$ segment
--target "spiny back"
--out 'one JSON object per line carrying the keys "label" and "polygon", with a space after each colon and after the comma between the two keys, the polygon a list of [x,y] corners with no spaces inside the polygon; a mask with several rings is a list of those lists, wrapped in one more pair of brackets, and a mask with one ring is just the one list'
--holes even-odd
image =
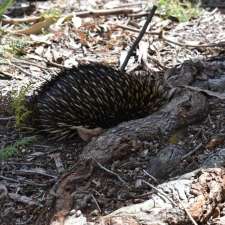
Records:
{"label": "spiny back", "polygon": [[46,133],[56,139],[70,139],[77,135],[76,128],[78,126],[89,128],[101,127],[102,128],[108,128],[116,125],[121,122],[143,117],[157,110],[165,101],[167,97],[167,92],[161,81],[150,76],[129,75],[102,64],[92,63],[94,64],[80,64],[78,68],[64,69],[54,78],[43,85],[33,99],[33,104],[34,109],[33,118],[38,125],[38,129]]}

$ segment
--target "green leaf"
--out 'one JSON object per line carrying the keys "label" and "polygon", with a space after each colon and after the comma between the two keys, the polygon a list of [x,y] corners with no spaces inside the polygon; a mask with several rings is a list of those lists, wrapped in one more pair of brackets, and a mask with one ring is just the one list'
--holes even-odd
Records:
{"label": "green leaf", "polygon": [[4,0],[2,4],[0,4],[0,17],[2,17],[2,16],[8,8],[12,6],[14,2],[14,0],[5,0],[5,2]]}

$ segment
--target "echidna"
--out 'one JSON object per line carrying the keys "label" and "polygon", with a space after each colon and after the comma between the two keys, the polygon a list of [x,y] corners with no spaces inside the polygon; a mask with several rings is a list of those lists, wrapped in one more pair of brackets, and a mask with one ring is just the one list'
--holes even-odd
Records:
{"label": "echidna", "polygon": [[116,125],[121,122],[143,117],[155,111],[164,103],[167,98],[168,93],[162,82],[151,76],[132,75],[116,70],[111,67],[101,64],[93,63],[91,64],[82,64],[77,67],[62,70],[57,76],[43,85],[33,99],[33,103],[34,109],[33,118],[38,126],[39,130],[43,131],[51,137],[57,140],[70,139],[78,135],[76,129],[79,125],[85,128],[94,128],[98,127],[105,128],[109,128]]}

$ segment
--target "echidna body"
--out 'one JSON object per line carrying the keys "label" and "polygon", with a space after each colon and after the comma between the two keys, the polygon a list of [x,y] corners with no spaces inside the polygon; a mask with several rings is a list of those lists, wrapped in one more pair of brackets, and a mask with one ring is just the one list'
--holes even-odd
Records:
{"label": "echidna body", "polygon": [[65,69],[50,81],[45,83],[40,89],[33,100],[34,111],[33,116],[39,130],[43,131],[51,137],[58,140],[69,139],[77,136],[76,126],[81,126],[87,128],[97,128],[95,127],[108,128],[114,126],[121,122],[143,117],[155,111],[164,103],[167,98],[167,92],[162,83],[150,76],[131,75],[119,71],[105,65],[95,64],[80,64],[77,68]]}

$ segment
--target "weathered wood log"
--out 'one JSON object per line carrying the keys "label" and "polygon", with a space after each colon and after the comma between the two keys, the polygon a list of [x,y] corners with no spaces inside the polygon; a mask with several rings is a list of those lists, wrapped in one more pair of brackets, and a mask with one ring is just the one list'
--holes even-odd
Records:
{"label": "weathered wood log", "polygon": [[207,98],[202,94],[185,90],[178,92],[176,97],[174,97],[172,101],[158,112],[142,119],[131,121],[123,123],[112,129],[110,129],[102,135],[96,139],[91,141],[87,146],[85,146],[76,167],[76,171],[67,176],[62,179],[56,192],[57,197],[55,218],[58,218],[62,213],[62,211],[69,211],[72,204],[71,192],[72,193],[71,187],[75,187],[78,183],[84,182],[92,174],[93,170],[96,166],[96,161],[104,165],[105,164],[117,159],[124,157],[128,157],[133,148],[138,151],[142,151],[142,144],[144,141],[148,141],[156,139],[161,141],[165,140],[166,141],[172,133],[179,129],[202,119],[207,115]]}
{"label": "weathered wood log", "polygon": [[[176,145],[171,145],[170,139],[177,131],[202,120],[208,115],[208,93],[193,89],[193,90],[179,87],[182,86],[195,86],[215,91],[224,90],[222,81],[223,76],[218,76],[221,70],[225,70],[225,64],[219,59],[203,61],[193,62],[189,61],[168,71],[166,75],[170,85],[177,88],[176,92],[172,100],[157,112],[144,118],[123,123],[107,131],[97,138],[93,140],[85,146],[79,158],[75,172],[63,178],[59,184],[56,194],[58,198],[56,202],[55,215],[64,220],[66,215],[61,212],[69,212],[72,200],[70,194],[69,187],[74,187],[73,192],[80,183],[88,182],[95,171],[96,166],[96,162],[109,166],[111,162],[128,158],[132,152],[142,152],[144,149],[144,143],[154,141],[162,143],[162,147],[150,163],[151,171],[166,171],[162,176],[167,177],[170,170],[176,169],[185,154],[185,149]],[[157,189],[168,187],[164,189],[176,204],[169,202],[164,198],[151,195],[149,201],[122,209],[108,216],[102,218],[97,224],[171,224],[189,224],[192,217],[198,222],[204,222],[216,212],[216,204],[223,201],[224,181],[224,169],[213,169],[200,172],[196,171],[191,175],[157,186]],[[223,157],[218,151],[218,156],[216,162],[208,158],[199,164],[199,168],[204,167],[219,166],[223,164]],[[169,154],[175,150],[177,150],[177,153],[172,160]],[[179,197],[185,208],[189,212],[188,216],[179,201]],[[86,218],[82,217],[83,224],[85,224]],[[154,208],[152,204],[156,204],[159,207]],[[150,173],[156,176],[158,179],[158,174]],[[168,156],[164,157],[168,151]],[[206,193],[206,189],[211,191]],[[186,191],[177,191],[179,189]],[[214,83],[217,78],[218,82]],[[197,182],[197,186],[193,185]]]}
{"label": "weathered wood log", "polygon": [[166,141],[176,130],[194,123],[203,119],[207,114],[208,107],[207,98],[203,95],[195,92],[191,92],[186,90],[182,90],[173,98],[171,102],[159,111],[149,116],[144,118],[123,123],[112,129],[110,129],[98,138],[90,142],[84,149],[80,157],[82,159],[91,159],[93,158],[101,163],[102,163],[121,158],[119,157],[126,156],[133,149],[137,149],[141,150],[141,142],[155,140]]}
{"label": "weathered wood log", "polygon": [[[219,214],[218,204],[223,203],[225,199],[224,195],[225,187],[225,169],[215,168],[214,169],[198,170],[192,172],[184,175],[174,180],[158,185],[150,196],[149,200],[142,203],[121,208],[106,216],[102,217],[96,222],[88,223],[88,219],[81,214],[76,214],[67,217],[64,224],[67,225],[69,224],[84,225],[90,224],[95,225],[123,225],[125,224],[130,225],[143,224],[147,225],[192,224],[197,224],[197,222],[205,223],[210,217],[212,218]],[[225,218],[221,218],[221,220],[216,220],[211,224],[222,224],[221,221]]]}

